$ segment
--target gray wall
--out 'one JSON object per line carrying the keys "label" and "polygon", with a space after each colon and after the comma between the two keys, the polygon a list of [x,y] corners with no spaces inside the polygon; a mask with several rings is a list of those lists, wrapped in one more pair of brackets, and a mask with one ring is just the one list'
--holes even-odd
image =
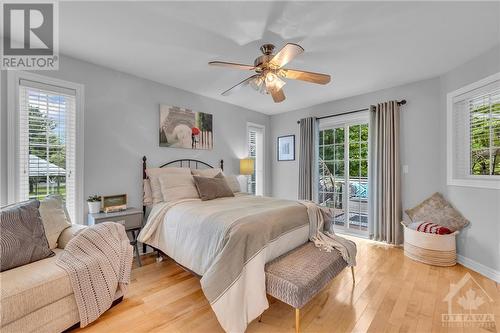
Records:
{"label": "gray wall", "polygon": [[384,90],[335,101],[292,112],[271,116],[271,130],[272,134],[271,149],[273,156],[272,172],[273,190],[273,196],[293,199],[297,199],[297,182],[289,179],[297,179],[298,169],[298,161],[286,162],[278,162],[276,156],[276,137],[281,135],[295,134],[298,139],[299,130],[296,120],[310,115],[319,116],[327,115],[365,108],[370,105],[389,100],[398,100],[405,99],[409,102],[402,107],[401,120],[401,165],[409,165],[409,173],[402,175],[403,206],[407,208],[413,206],[421,200],[434,192],[443,190],[440,175],[440,155],[439,134],[440,122],[439,112],[440,90],[439,79],[432,79]]}
{"label": "gray wall", "polygon": [[[161,163],[180,158],[193,158],[208,162],[215,166],[220,159],[224,159],[226,172],[236,175],[239,171],[239,158],[248,156],[246,149],[246,126],[248,122],[264,125],[269,134],[269,117],[263,114],[211,99],[130,75],[64,56],[61,60],[59,71],[41,71],[37,73],[83,84],[85,88],[85,141],[84,192],[85,196],[95,193],[102,194],[128,193],[130,205],[140,207],[142,192],[141,183],[141,159],[143,155],[148,156],[148,166],[157,166]],[[158,147],[159,106],[160,103],[180,106],[213,114],[214,118],[214,149],[209,151],[167,148]],[[2,179],[5,179],[6,165],[6,151],[2,150]],[[2,127],[6,108],[3,103],[6,95],[2,89]],[[266,158],[266,176],[270,176],[270,159]],[[2,148],[7,138],[2,130]],[[270,193],[269,181],[265,192]],[[2,181],[2,192],[6,184]]]}
{"label": "gray wall", "polygon": [[402,183],[403,209],[411,208],[436,191],[443,192],[447,199],[471,221],[471,225],[462,231],[458,239],[458,254],[490,268],[500,271],[500,191],[466,187],[446,186],[446,93],[500,71],[500,45],[484,54],[442,76],[397,87],[317,105],[312,107],[272,116],[271,125],[272,179],[272,192],[274,196],[293,199],[297,198],[298,181],[290,181],[298,178],[298,162],[277,162],[276,153],[276,138],[282,135],[295,134],[297,138],[299,133],[296,121],[302,117],[327,115],[364,108],[382,101],[406,99],[409,103],[402,107],[401,122],[401,164],[409,166],[409,174],[402,174]]}
{"label": "gray wall", "polygon": [[470,226],[464,229],[459,236],[457,245],[459,254],[500,272],[500,190],[453,186],[446,186],[446,139],[445,135],[446,117],[446,94],[457,89],[500,71],[500,46],[497,46],[484,54],[449,72],[441,77],[440,125],[442,129],[440,138],[442,154],[441,164],[443,185],[446,190],[446,196],[471,222]]}

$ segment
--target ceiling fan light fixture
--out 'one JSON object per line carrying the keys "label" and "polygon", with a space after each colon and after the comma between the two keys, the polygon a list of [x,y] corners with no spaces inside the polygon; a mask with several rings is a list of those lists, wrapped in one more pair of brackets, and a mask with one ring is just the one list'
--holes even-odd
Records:
{"label": "ceiling fan light fixture", "polygon": [[270,44],[266,44],[261,47],[262,55],[256,58],[253,66],[221,61],[210,61],[209,65],[256,71],[256,75],[253,75],[227,90],[221,94],[225,97],[240,88],[249,85],[254,89],[263,94],[271,94],[275,103],[280,103],[286,98],[282,89],[286,82],[283,79],[299,80],[312,83],[325,85],[330,82],[330,75],[285,68],[285,65],[304,52],[304,50],[300,45],[292,43],[288,43],[280,50],[274,54],[274,45]]}
{"label": "ceiling fan light fixture", "polygon": [[269,94],[271,91],[276,91],[281,89],[286,83],[286,82],[281,79],[275,74],[271,72],[266,73],[266,78],[265,82],[266,86],[266,90],[267,90]]}

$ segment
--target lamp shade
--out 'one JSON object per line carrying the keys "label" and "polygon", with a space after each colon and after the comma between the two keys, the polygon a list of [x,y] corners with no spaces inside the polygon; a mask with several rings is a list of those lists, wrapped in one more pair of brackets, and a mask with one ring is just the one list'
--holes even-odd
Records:
{"label": "lamp shade", "polygon": [[240,159],[240,174],[243,175],[252,175],[254,172],[254,159],[250,158]]}

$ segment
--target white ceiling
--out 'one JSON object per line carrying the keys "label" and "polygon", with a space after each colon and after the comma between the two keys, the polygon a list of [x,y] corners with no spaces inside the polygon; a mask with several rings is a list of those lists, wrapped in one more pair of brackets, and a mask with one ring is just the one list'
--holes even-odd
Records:
{"label": "white ceiling", "polygon": [[[268,114],[279,113],[440,75],[484,52],[500,42],[500,2],[477,3],[461,2],[246,2],[60,2],[60,52],[64,54],[216,99]],[[289,80],[284,88],[287,99],[279,104],[273,103],[271,96],[261,95],[249,87],[225,98],[219,94],[253,73],[207,66],[210,60],[221,60],[251,64],[260,53],[259,45],[271,42],[279,48],[288,42],[299,43],[306,52],[288,64],[290,68],[327,73],[332,76],[332,82],[325,86]]]}

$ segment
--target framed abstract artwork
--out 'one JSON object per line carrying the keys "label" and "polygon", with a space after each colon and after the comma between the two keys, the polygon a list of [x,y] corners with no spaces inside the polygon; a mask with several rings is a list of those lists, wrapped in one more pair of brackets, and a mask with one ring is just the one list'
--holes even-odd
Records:
{"label": "framed abstract artwork", "polygon": [[282,136],[277,138],[277,155],[278,161],[291,161],[295,160],[295,135],[289,135],[285,136]]}
{"label": "framed abstract artwork", "polygon": [[212,150],[213,148],[213,118],[212,114],[200,112],[195,112],[189,109],[174,106],[164,105],[160,105],[159,141],[159,145],[162,147]]}

